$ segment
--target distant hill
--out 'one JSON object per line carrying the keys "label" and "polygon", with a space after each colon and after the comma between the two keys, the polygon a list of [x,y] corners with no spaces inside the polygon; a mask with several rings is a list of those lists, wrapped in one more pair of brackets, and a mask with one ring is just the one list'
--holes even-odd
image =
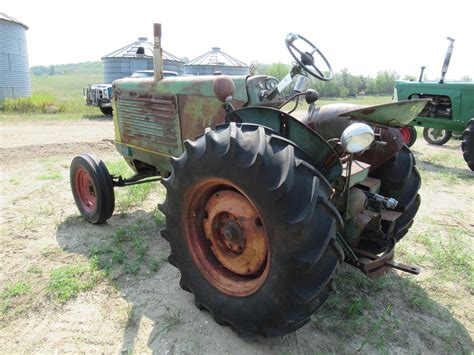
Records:
{"label": "distant hill", "polygon": [[91,62],[90,61],[81,63],[62,64],[46,66],[35,66],[31,67],[31,71],[32,75],[37,76],[43,76],[66,75],[86,75],[88,74],[101,75],[103,70],[102,63],[101,61],[97,61]]}

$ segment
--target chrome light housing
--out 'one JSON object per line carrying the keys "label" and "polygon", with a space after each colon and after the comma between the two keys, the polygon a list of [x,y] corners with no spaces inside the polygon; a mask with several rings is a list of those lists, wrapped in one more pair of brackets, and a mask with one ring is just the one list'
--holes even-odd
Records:
{"label": "chrome light housing", "polygon": [[340,141],[345,151],[349,153],[357,153],[361,152],[365,150],[370,146],[374,139],[374,133],[371,127],[366,124],[360,123],[353,123],[343,131]]}

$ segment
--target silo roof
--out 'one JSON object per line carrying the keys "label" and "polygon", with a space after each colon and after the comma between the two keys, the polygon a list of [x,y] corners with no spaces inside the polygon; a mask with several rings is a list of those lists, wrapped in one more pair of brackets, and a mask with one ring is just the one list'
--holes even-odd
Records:
{"label": "silo roof", "polygon": [[16,23],[22,26],[27,30],[30,28],[21,22],[6,14],[2,12],[0,12],[0,20],[5,20],[7,21]]}
{"label": "silo roof", "polygon": [[241,61],[222,51],[220,47],[213,47],[211,51],[207,52],[185,64],[188,65],[220,65],[240,67],[248,67],[248,65]]}
{"label": "silo roof", "polygon": [[[102,59],[107,58],[123,58],[121,57],[130,58],[138,57],[153,58],[153,43],[147,41],[147,37],[139,37],[138,40],[122,48],[116,50],[102,57]],[[163,51],[163,59],[181,62],[179,58],[164,50]],[[142,54],[136,54],[140,47],[144,49]]]}

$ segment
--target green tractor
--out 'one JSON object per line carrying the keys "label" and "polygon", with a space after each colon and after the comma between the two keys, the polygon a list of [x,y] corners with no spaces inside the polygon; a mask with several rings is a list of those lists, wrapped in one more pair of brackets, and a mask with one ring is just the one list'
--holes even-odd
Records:
{"label": "green tractor", "polygon": [[474,171],[474,82],[445,82],[444,78],[447,72],[453,48],[454,39],[447,37],[450,42],[447,50],[439,82],[423,82],[423,75],[425,67],[421,67],[421,72],[418,81],[399,81],[395,82],[394,97],[395,101],[427,98],[432,100],[409,125],[401,129],[405,143],[410,146],[415,142],[417,135],[414,126],[423,126],[423,136],[426,142],[435,145],[442,145],[449,141],[452,136],[462,138],[462,149],[464,158],[470,169]]}
{"label": "green tractor", "polygon": [[[155,77],[119,79],[113,83],[115,138],[116,147],[136,174],[129,178],[111,176],[103,162],[88,153],[75,157],[71,165],[71,187],[78,208],[86,220],[94,224],[104,223],[112,215],[114,208],[114,187],[160,180],[167,191],[166,201],[159,207],[166,217],[166,228],[160,232],[172,247],[168,261],[181,271],[181,288],[194,294],[196,307],[210,311],[217,323],[230,326],[241,336],[279,336],[296,330],[308,322],[312,314],[322,306],[332,291],[335,271],[342,262],[350,263],[369,276],[381,275],[391,268],[417,274],[420,268],[394,262],[394,245],[407,234],[420,205],[419,187],[421,183],[413,155],[403,142],[399,128],[417,116],[429,100],[421,99],[362,108],[343,105],[315,107],[319,95],[313,90],[302,90],[301,79],[289,98],[281,93],[297,77],[313,76],[321,80],[331,80],[332,68],[316,46],[299,34],[288,34],[286,44],[295,61],[291,71],[282,81],[267,75],[229,76],[162,77],[161,25],[155,24]],[[308,114],[298,119],[284,109],[298,98],[304,98],[309,104]],[[315,57],[324,63],[325,69],[316,64]]]}

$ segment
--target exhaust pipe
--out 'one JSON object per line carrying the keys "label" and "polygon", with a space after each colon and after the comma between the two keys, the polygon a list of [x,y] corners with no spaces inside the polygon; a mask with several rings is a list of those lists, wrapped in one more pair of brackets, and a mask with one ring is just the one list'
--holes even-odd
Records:
{"label": "exhaust pipe", "polygon": [[163,78],[163,60],[162,56],[161,37],[161,24],[156,24],[155,22],[154,27],[154,45],[153,52],[154,74],[154,80],[157,81],[161,81]]}
{"label": "exhaust pipe", "polygon": [[450,41],[450,45],[449,45],[446,53],[444,62],[442,70],[441,78],[439,82],[440,84],[444,83],[444,79],[446,74],[447,73],[450,61],[451,55],[453,51],[453,44],[455,40],[453,38],[449,37],[446,38]]}
{"label": "exhaust pipe", "polygon": [[423,77],[424,71],[426,67],[425,66],[421,66],[421,70],[419,78],[419,80],[417,81],[421,82],[423,81]]}

